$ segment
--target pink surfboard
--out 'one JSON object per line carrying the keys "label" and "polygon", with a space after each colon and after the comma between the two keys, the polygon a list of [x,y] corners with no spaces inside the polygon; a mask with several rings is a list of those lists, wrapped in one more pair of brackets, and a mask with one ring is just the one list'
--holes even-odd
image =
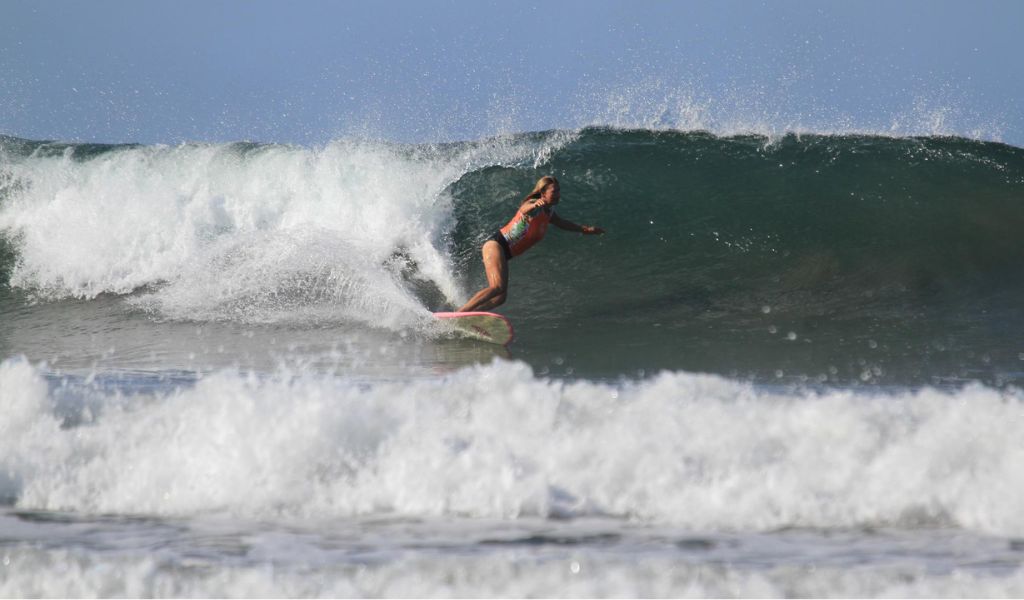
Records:
{"label": "pink surfboard", "polygon": [[436,318],[450,322],[458,333],[467,337],[495,344],[506,345],[510,343],[514,337],[513,327],[507,318],[499,314],[487,312],[465,312],[461,313],[447,312],[433,313]]}

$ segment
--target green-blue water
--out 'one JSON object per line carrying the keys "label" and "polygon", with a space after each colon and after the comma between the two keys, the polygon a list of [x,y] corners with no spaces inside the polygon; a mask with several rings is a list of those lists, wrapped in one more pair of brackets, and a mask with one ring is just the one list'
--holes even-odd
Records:
{"label": "green-blue water", "polygon": [[458,218],[454,244],[459,266],[481,278],[475,247],[483,236],[500,224],[537,175],[550,172],[561,178],[564,191],[560,214],[582,223],[598,223],[610,232],[599,239],[554,231],[542,246],[511,264],[512,296],[506,312],[525,329],[520,345],[533,351],[558,346],[595,372],[669,368],[772,377],[777,372],[815,378],[908,382],[950,378],[1014,379],[1020,376],[1024,253],[1024,151],[1003,145],[945,138],[897,139],[874,137],[792,136],[772,142],[758,137],[722,138],[696,133],[590,130],[559,151],[541,168],[491,167],[465,174],[452,188]]}
{"label": "green-blue water", "polygon": [[[155,147],[51,144],[4,138],[0,182],[0,270],[6,289],[0,310],[10,311],[43,292],[44,303],[109,294],[132,296],[163,286],[206,287],[204,294],[149,308],[149,319],[349,327],[357,310],[363,324],[396,331],[414,326],[402,314],[453,305],[484,283],[478,245],[513,213],[519,201],[540,175],[552,173],[563,181],[562,217],[608,229],[600,239],[553,230],[542,244],[511,263],[511,300],[500,309],[516,324],[519,336],[511,355],[543,369],[605,379],[667,369],[717,373],[760,381],[915,384],[977,379],[997,385],[1020,381],[1024,248],[1024,150],[1000,144],[955,138],[894,138],[863,136],[716,137],[711,134],[591,129],[580,132],[549,132],[438,146],[339,144],[318,150],[254,145]],[[248,263],[236,257],[285,237],[287,252],[306,257],[279,268],[270,255]],[[118,219],[122,211],[131,217],[111,235],[65,245],[62,239]],[[375,324],[372,304],[403,295],[412,294]],[[441,263],[450,273],[417,273],[425,260]],[[277,166],[282,178],[244,179]],[[70,218],[59,206],[69,201],[79,204]],[[338,220],[317,222],[316,210]],[[353,252],[370,261],[345,262]]]}

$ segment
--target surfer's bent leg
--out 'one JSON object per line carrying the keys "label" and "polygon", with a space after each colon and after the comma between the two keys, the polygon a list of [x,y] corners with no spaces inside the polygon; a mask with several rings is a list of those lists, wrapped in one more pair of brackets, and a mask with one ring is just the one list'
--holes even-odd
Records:
{"label": "surfer's bent leg", "polygon": [[478,292],[463,306],[456,312],[465,312],[487,310],[494,308],[505,302],[507,295],[507,289],[509,277],[508,272],[508,262],[500,245],[495,240],[489,240],[482,246],[482,255],[488,282],[488,286]]}

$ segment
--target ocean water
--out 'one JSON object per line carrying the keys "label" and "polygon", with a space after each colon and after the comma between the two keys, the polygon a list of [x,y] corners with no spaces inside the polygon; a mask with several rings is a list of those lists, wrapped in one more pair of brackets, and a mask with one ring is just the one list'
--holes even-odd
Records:
{"label": "ocean water", "polygon": [[[690,131],[594,127],[418,145],[346,138],[316,148],[271,144],[96,145],[0,138],[0,596],[608,596],[987,596],[1024,596],[1024,312],[1024,149],[961,137],[846,134],[729,135]],[[507,349],[458,338],[429,314],[456,306],[484,283],[478,245],[511,215],[524,193],[545,173],[562,181],[561,216],[608,230],[600,238],[552,230],[542,244],[510,263],[511,294],[501,311],[516,325],[517,340]]]}

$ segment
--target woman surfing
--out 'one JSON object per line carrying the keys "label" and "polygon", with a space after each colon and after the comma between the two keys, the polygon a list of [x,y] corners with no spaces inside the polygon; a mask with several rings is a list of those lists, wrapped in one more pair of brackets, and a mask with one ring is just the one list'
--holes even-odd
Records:
{"label": "woman surfing", "polygon": [[482,246],[482,254],[488,285],[470,298],[457,312],[486,311],[503,304],[506,300],[509,277],[508,261],[524,252],[543,238],[549,223],[561,229],[587,234],[604,234],[601,227],[577,225],[558,216],[553,208],[560,201],[560,187],[557,179],[551,176],[544,176],[538,181],[533,190],[523,201],[515,214],[507,224],[488,238]]}

